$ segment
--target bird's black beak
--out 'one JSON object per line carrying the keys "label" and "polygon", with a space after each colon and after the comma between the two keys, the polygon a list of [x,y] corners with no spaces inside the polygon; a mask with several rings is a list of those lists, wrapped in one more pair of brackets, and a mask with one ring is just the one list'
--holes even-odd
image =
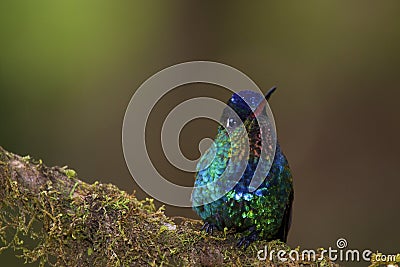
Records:
{"label": "bird's black beak", "polygon": [[265,99],[268,101],[272,94],[273,92],[274,94],[274,91],[278,88],[275,86],[270,89],[268,91],[265,96]]}
{"label": "bird's black beak", "polygon": [[268,90],[268,91],[265,96],[265,100],[261,101],[261,102],[258,106],[254,111],[252,115],[254,117],[260,114],[261,114],[264,109],[264,108],[267,103],[267,102],[272,94],[277,88],[276,86],[275,86]]}

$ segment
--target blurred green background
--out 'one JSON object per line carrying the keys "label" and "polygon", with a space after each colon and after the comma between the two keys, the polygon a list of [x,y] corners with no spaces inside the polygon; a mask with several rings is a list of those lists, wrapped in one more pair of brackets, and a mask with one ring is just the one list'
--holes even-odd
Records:
{"label": "blurred green background", "polygon": [[[174,64],[194,60],[210,60],[228,64],[246,73],[265,91],[273,85],[280,87],[270,102],[276,121],[280,142],[291,164],[295,181],[294,217],[288,244],[304,248],[333,247],[339,237],[347,238],[350,248],[378,250],[385,253],[400,253],[399,212],[399,194],[400,127],[399,122],[400,72],[400,1],[333,1],[266,1],[255,3],[173,1],[1,1],[0,6],[0,145],[13,152],[43,159],[47,165],[67,165],[77,170],[80,178],[88,182],[113,183],[129,192],[136,190],[139,198],[147,197],[134,183],[124,162],[121,141],[122,120],[129,100],[141,83],[157,71]],[[174,170],[160,153],[159,128],[169,110],[185,99],[201,95],[211,96],[226,101],[229,95],[226,91],[208,85],[192,85],[178,89],[161,101],[152,117],[149,144],[152,158],[159,162],[157,168],[173,181],[189,185],[193,184],[193,175]],[[215,134],[215,123],[199,120],[187,125],[181,135],[183,151],[190,159],[198,157],[198,140]],[[11,250],[0,255],[1,265],[22,266],[23,260],[15,259]],[[197,216],[189,209],[167,207],[167,215]]]}

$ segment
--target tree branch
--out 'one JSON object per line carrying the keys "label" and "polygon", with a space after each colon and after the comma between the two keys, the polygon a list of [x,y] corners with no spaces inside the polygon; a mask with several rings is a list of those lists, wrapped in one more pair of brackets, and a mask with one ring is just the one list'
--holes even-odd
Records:
{"label": "tree branch", "polygon": [[[110,184],[95,183],[88,184],[80,180],[72,169],[56,167],[46,167],[41,160],[37,161],[8,152],[0,147],[0,203],[1,207],[0,224],[1,251],[7,248],[14,248],[17,256],[24,257],[27,262],[39,262],[41,266],[47,264],[59,266],[105,266],[168,265],[175,266],[258,265],[273,265],[281,262],[275,257],[261,261],[257,258],[257,251],[266,247],[270,250],[291,250],[287,245],[278,241],[267,242],[263,241],[255,242],[245,251],[235,247],[238,234],[227,231],[210,236],[199,230],[201,225],[201,221],[184,218],[169,218],[164,215],[163,208],[156,209],[151,198],[142,201]],[[292,266],[318,264],[334,265],[326,257],[321,260],[312,262],[287,260],[284,265]]]}

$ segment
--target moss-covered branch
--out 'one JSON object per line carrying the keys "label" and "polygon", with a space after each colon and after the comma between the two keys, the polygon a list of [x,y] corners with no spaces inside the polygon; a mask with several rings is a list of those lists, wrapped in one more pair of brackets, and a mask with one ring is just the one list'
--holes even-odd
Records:
{"label": "moss-covered branch", "polygon": [[[290,249],[286,244],[276,241],[268,243],[260,241],[252,245],[245,251],[235,248],[236,233],[225,232],[210,236],[199,230],[201,221],[182,218],[167,218],[161,209],[156,209],[151,198],[141,201],[112,185],[96,183],[90,185],[78,179],[74,170],[57,167],[46,167],[42,162],[19,156],[6,151],[0,147],[0,192],[1,206],[0,225],[1,251],[7,248],[14,248],[17,255],[25,258],[28,263],[37,261],[42,265],[47,264],[59,266],[130,266],[157,265],[171,266],[259,265],[272,265],[277,259],[261,261],[257,258],[257,251],[266,245],[271,249]],[[298,262],[286,261],[285,265],[297,266],[299,264],[313,264],[309,262]],[[332,266],[331,262],[324,258],[318,265]]]}

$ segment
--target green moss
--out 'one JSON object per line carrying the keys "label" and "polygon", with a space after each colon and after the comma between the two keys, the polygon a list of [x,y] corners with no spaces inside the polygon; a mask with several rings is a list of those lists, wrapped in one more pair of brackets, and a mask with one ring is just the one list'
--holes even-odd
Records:
{"label": "green moss", "polygon": [[75,170],[71,169],[65,169],[64,172],[67,176],[69,178],[75,178],[77,174]]}
{"label": "green moss", "polygon": [[[38,262],[40,266],[48,265],[59,266],[129,266],[133,265],[168,266],[190,266],[194,265],[213,266],[242,266],[265,265],[277,263],[276,257],[272,261],[260,262],[257,258],[257,251],[267,245],[271,249],[291,249],[285,244],[278,241],[269,242],[260,241],[253,244],[245,251],[236,248],[236,240],[241,236],[227,229],[212,236],[199,230],[203,222],[185,218],[169,218],[164,215],[164,207],[156,209],[153,199],[140,200],[110,184],[95,183],[90,185],[78,180],[76,173],[60,168],[48,168],[40,162],[35,162],[27,157],[22,158],[0,150],[0,200],[0,238],[2,245],[0,252],[8,248],[13,248],[17,256],[24,258],[26,262]],[[311,264],[327,264],[332,267],[332,263],[327,260]],[[36,180],[31,177],[32,172],[39,176]],[[245,216],[253,216],[250,212]],[[302,262],[306,265],[311,263]]]}

